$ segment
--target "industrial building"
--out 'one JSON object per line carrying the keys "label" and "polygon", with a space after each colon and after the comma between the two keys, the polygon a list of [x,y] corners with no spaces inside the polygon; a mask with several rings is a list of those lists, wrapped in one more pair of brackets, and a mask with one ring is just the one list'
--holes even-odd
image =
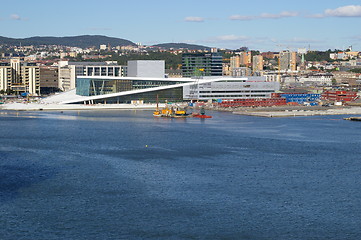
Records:
{"label": "industrial building", "polygon": [[356,100],[357,98],[358,100],[358,96],[356,91],[352,91],[334,90],[327,90],[329,91],[324,91],[322,94],[322,100],[334,102],[351,102]]}

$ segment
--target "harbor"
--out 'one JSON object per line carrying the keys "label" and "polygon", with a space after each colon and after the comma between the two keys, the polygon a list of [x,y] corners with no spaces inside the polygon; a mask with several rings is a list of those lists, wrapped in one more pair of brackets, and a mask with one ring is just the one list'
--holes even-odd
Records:
{"label": "harbor", "polygon": [[180,119],[158,118],[151,116],[152,110],[118,110],[96,111],[66,111],[62,113],[55,111],[13,112],[2,118],[2,133],[1,144],[4,157],[2,161],[1,222],[9,227],[0,228],[1,239],[328,239],[357,239],[361,234],[360,226],[361,222],[359,177],[361,172],[359,161],[361,136],[355,128],[356,123],[342,120],[336,122],[332,116],[288,118],[266,118],[236,115],[226,111],[208,111],[214,117],[208,122],[193,118]]}

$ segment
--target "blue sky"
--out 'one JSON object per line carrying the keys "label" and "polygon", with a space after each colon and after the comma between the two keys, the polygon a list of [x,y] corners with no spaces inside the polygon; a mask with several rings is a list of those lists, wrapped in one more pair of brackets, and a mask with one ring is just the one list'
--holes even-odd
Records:
{"label": "blue sky", "polygon": [[251,0],[247,1],[239,0],[184,0],[180,1],[166,0],[101,0],[64,0],[60,1],[38,0],[3,1],[0,10],[0,36],[19,38],[35,36],[52,36],[103,35],[122,38],[148,45],[171,42],[184,42],[204,45],[214,47],[236,49],[243,46],[247,46],[252,49],[261,51],[287,49],[294,49],[302,47],[321,50],[346,48],[351,44],[355,50],[361,50],[361,33],[360,29],[361,19],[361,0],[304,0],[300,1],[282,0]]}

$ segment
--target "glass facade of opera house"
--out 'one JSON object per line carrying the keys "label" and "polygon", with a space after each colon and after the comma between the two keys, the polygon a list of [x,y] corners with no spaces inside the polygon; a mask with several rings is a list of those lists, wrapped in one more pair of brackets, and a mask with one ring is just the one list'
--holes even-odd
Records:
{"label": "glass facade of opera house", "polygon": [[[128,91],[134,90],[138,90],[171,85],[184,83],[187,81],[178,81],[156,80],[143,80],[121,79],[106,79],[84,78],[78,78],[77,81],[76,94],[83,96],[95,96]],[[156,102],[157,95],[159,102],[172,101],[183,101],[183,91],[182,87],[177,87],[169,89],[153,91],[128,95],[123,96],[111,97],[105,97],[107,103],[131,103],[132,100],[142,100],[145,102]],[[94,100],[95,103],[103,103],[105,100]]]}
{"label": "glass facade of opera house", "polygon": [[[249,77],[245,79],[236,78],[232,79],[227,78],[205,83],[196,82],[193,84],[181,86],[175,86],[171,88],[160,90],[150,90],[152,88],[170,86],[177,84],[190,83],[189,81],[162,79],[145,80],[126,79],[128,78],[116,79],[78,78],[76,91],[77,95],[86,96],[101,96],[101,98],[92,100],[93,103],[130,103],[133,101],[142,101],[145,103],[154,103],[158,100],[160,102],[178,102],[186,100],[201,100],[224,99],[236,99],[259,98],[270,98],[272,94],[280,89],[279,82],[266,82],[263,78],[257,77]],[[143,90],[150,89],[147,91],[136,93],[131,93],[112,97],[106,95],[108,94],[125,92],[135,90]]]}

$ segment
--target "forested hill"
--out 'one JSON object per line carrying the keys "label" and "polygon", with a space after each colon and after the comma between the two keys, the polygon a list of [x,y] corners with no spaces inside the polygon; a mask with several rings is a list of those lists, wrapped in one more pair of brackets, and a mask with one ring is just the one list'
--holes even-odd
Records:
{"label": "forested hill", "polygon": [[33,37],[20,39],[3,37],[0,36],[0,45],[7,45],[20,46],[18,45],[27,46],[32,45],[36,46],[43,45],[58,45],[76,47],[85,48],[94,46],[98,47],[103,44],[107,45],[116,46],[130,46],[128,45],[136,46],[136,44],[128,40],[124,39],[104,36],[96,35],[85,35],[81,36],[59,37]]}
{"label": "forested hill", "polygon": [[206,46],[192,44],[182,43],[163,43],[165,44],[161,44],[153,45],[153,46],[162,48],[167,49],[181,49],[198,50],[210,50],[210,47],[206,47]]}

